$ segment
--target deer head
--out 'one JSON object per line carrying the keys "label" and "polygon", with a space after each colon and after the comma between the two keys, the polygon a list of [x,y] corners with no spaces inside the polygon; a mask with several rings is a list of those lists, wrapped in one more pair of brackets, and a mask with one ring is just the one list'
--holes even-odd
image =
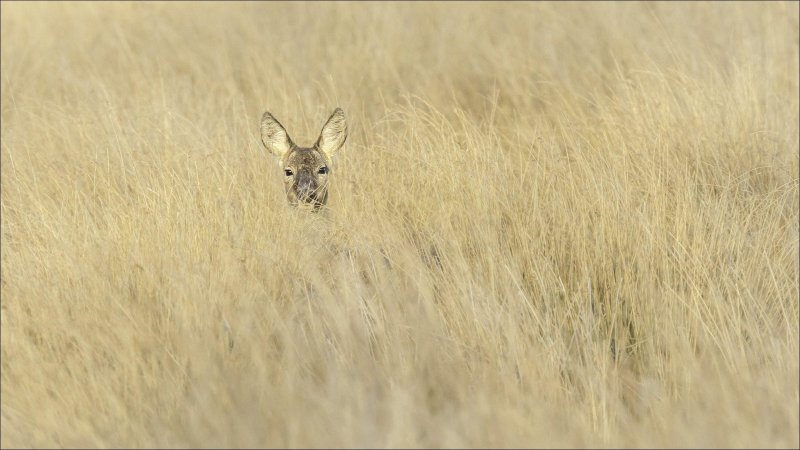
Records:
{"label": "deer head", "polygon": [[300,147],[294,144],[285,129],[269,112],[265,112],[261,120],[261,139],[266,149],[278,158],[284,177],[284,184],[288,202],[291,206],[316,211],[326,204],[328,194],[327,190],[332,156],[342,147],[347,137],[347,128],[343,109],[336,108],[323,127],[315,144],[311,147]]}

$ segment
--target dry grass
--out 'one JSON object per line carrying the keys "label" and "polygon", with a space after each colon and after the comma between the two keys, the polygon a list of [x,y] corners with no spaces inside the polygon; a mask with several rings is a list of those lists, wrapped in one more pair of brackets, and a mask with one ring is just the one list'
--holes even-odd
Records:
{"label": "dry grass", "polygon": [[[199,446],[798,446],[798,3],[740,3],[276,4],[42,4],[2,3],[2,446]],[[335,165],[328,216],[301,215],[285,206],[279,169],[258,141],[258,120],[268,108],[300,144],[311,143],[334,106],[345,108],[352,132]]]}

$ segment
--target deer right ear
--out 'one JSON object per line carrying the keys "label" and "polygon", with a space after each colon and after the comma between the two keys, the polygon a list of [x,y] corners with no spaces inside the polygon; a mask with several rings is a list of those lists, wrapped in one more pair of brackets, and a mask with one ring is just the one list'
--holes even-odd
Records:
{"label": "deer right ear", "polygon": [[262,143],[269,152],[279,157],[283,157],[293,146],[291,139],[284,128],[269,112],[265,112],[262,117],[260,126]]}
{"label": "deer right ear", "polygon": [[348,132],[344,113],[342,109],[337,107],[322,129],[316,145],[322,152],[326,154],[329,158],[333,156],[336,151],[341,148],[347,138]]}

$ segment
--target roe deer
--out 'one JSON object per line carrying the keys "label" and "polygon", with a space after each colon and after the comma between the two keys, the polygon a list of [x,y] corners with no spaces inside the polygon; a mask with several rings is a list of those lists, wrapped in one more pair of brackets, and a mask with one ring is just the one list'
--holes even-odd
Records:
{"label": "roe deer", "polygon": [[267,150],[279,158],[280,165],[284,172],[284,182],[287,199],[290,205],[302,209],[317,211],[326,204],[328,194],[327,190],[331,159],[334,153],[341,148],[347,137],[347,129],[344,112],[341,108],[336,108],[323,127],[319,137],[313,147],[298,147],[291,139],[282,125],[268,111],[262,116],[260,128],[262,142]]}

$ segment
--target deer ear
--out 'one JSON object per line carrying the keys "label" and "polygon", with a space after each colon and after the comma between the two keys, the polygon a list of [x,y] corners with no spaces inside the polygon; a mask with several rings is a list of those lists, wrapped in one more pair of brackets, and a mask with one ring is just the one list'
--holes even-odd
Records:
{"label": "deer ear", "polygon": [[322,129],[316,145],[316,147],[326,154],[330,158],[336,151],[340,149],[345,142],[347,137],[347,127],[343,110],[340,108],[336,108]]}
{"label": "deer ear", "polygon": [[262,143],[269,152],[279,157],[283,157],[293,146],[291,139],[284,128],[269,112],[265,112],[262,117],[260,126]]}

